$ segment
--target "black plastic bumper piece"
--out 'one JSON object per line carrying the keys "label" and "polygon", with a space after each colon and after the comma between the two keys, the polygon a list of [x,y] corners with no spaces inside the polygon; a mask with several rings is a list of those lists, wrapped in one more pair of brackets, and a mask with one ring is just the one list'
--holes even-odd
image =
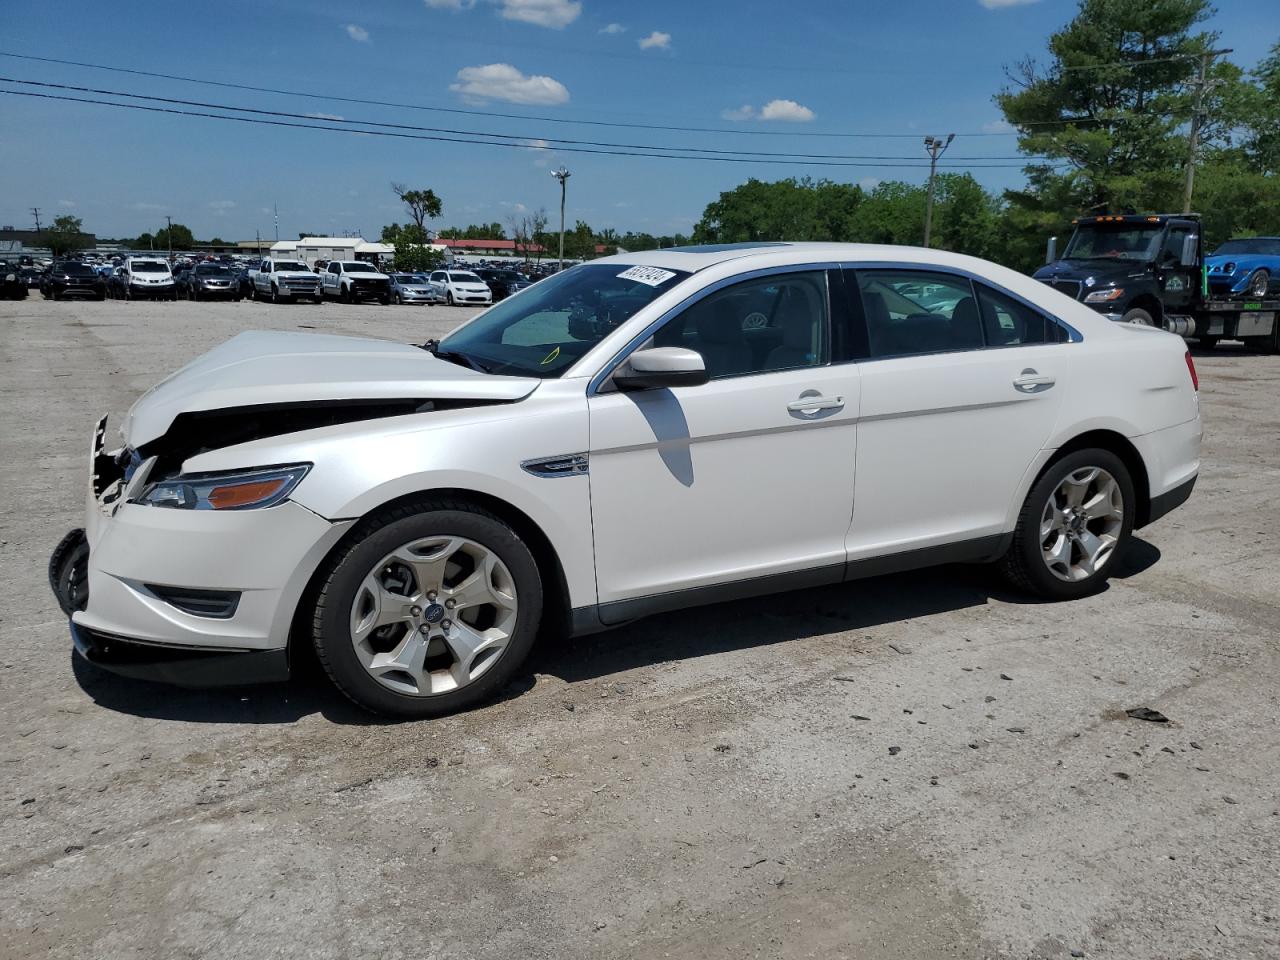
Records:
{"label": "black plastic bumper piece", "polygon": [[1198,477],[1194,476],[1182,484],[1161,495],[1151,498],[1148,516],[1144,525],[1152,523],[1166,515],[1187,501],[1190,497]]}
{"label": "black plastic bumper piece", "polygon": [[75,651],[87,661],[102,669],[122,676],[194,688],[238,686],[286,681],[290,674],[287,649],[260,651],[196,650],[140,642],[91,630],[72,622],[70,626]]}

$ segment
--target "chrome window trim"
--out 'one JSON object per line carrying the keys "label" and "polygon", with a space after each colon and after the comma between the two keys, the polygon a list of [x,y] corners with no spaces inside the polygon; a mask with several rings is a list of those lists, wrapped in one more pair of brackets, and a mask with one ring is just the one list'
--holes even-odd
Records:
{"label": "chrome window trim", "polygon": [[[881,261],[841,263],[840,268],[850,271],[886,269],[927,271],[943,273],[965,278],[972,283],[981,283],[1020,303],[1030,309],[1044,316],[1068,332],[1068,343],[1084,342],[1084,334],[1052,312],[986,277],[958,267],[912,263]],[[1007,349],[1025,346],[1043,346],[1055,344],[1028,344],[984,346],[978,349]],[[907,354],[901,356],[916,356],[924,354]],[[868,358],[877,361],[886,357]],[[943,352],[973,352],[968,350]]]}
{"label": "chrome window trim", "polygon": [[[729,286],[759,278],[797,272],[829,271],[842,268],[839,263],[823,261],[767,267],[734,275],[714,282],[696,291],[649,323],[613,355],[590,380],[586,392],[588,397],[598,395],[601,386],[635,349],[649,339],[668,322],[703,299]],[[829,280],[826,285],[827,290],[828,362],[814,367],[826,367],[832,364],[830,356],[832,346],[830,285]],[[757,371],[743,376],[786,371]]]}

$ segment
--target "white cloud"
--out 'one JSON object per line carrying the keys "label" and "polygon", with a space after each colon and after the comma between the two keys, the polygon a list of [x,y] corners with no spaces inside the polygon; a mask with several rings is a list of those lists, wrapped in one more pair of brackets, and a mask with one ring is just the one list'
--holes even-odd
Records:
{"label": "white cloud", "polygon": [[60,199],[58,202],[58,206],[65,209],[71,209],[76,207],[77,205],[75,201],[67,199]]}
{"label": "white cloud", "polygon": [[1011,133],[1016,129],[1004,119],[1000,119],[983,123],[980,130],[984,133],[994,134]]}
{"label": "white cloud", "polygon": [[525,75],[511,64],[490,64],[463,68],[458,71],[456,83],[450,85],[450,90],[473,102],[483,101],[491,99],[526,105],[553,105],[567,103],[570,94],[563,84],[548,76],[536,75]]}
{"label": "white cloud", "polygon": [[773,121],[802,123],[814,121],[816,115],[811,109],[793,100],[785,99],[774,99],[758,110],[750,104],[722,111],[721,118],[732,122],[759,121]]}
{"label": "white cloud", "polygon": [[882,182],[880,178],[868,176],[863,178],[858,181],[857,185],[865,191],[872,191]]}
{"label": "white cloud", "polygon": [[562,29],[578,18],[582,10],[582,3],[578,0],[502,0],[501,16],[506,19],[523,22],[554,29]]}
{"label": "white cloud", "polygon": [[615,22],[609,24],[598,31],[600,34],[615,35],[624,33],[628,29],[623,25]]}
{"label": "white cloud", "polygon": [[671,34],[655,30],[645,37],[638,40],[638,44],[641,49],[669,49],[671,38]]}
{"label": "white cloud", "polygon": [[232,200],[215,200],[209,202],[208,206],[212,209],[221,213],[236,207],[237,203]]}
{"label": "white cloud", "polygon": [[370,36],[367,30],[355,24],[346,24],[344,28],[350,38],[357,42],[366,43],[370,42]]}
{"label": "white cloud", "polygon": [[424,0],[425,6],[434,9],[445,9],[457,12],[472,9],[475,5],[476,0]]}
{"label": "white cloud", "polygon": [[1027,5],[1038,2],[1038,0],[979,0],[979,3],[988,10],[1001,9],[1016,6]]}
{"label": "white cloud", "polygon": [[815,113],[809,108],[804,106],[793,100],[785,99],[774,99],[761,108],[759,119],[763,121],[810,122],[815,119]]}
{"label": "white cloud", "polygon": [[742,122],[751,120],[756,118],[757,112],[755,108],[749,104],[745,104],[739,108],[727,109],[721,112],[721,117],[726,120],[734,122]]}
{"label": "white cloud", "polygon": [[335,121],[341,121],[345,119],[345,117],[341,115],[332,114],[320,112],[307,113],[306,116],[317,119]]}
{"label": "white cloud", "polygon": [[540,150],[544,151],[550,149],[550,144],[544,139],[534,139],[532,140],[526,141],[526,148],[533,150]]}

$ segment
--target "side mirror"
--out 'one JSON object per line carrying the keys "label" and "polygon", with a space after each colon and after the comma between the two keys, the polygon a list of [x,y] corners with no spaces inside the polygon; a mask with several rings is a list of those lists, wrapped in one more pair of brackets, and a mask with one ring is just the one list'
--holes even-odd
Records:
{"label": "side mirror", "polygon": [[1184,267],[1194,267],[1198,265],[1198,258],[1199,236],[1193,234],[1185,237],[1182,246],[1180,260],[1180,265]]}
{"label": "side mirror", "polygon": [[1057,240],[1059,239],[1055,236],[1049,238],[1047,242],[1045,260],[1046,264],[1055,262],[1057,258],[1056,254],[1057,248]]}
{"label": "side mirror", "polygon": [[615,372],[612,379],[617,388],[624,391],[701,385],[709,379],[702,356],[694,350],[680,347],[658,347],[635,351]]}

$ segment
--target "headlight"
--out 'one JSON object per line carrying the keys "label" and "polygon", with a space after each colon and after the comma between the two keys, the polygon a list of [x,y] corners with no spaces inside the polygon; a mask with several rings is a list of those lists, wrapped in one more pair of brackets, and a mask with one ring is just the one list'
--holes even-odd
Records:
{"label": "headlight", "polygon": [[311,464],[296,464],[248,471],[183,475],[147,485],[131,502],[139,504],[180,509],[217,510],[257,509],[273,506],[286,499],[311,468]]}
{"label": "headlight", "polygon": [[1236,264],[1233,262],[1228,262],[1222,266],[1222,271],[1229,274],[1234,272],[1236,268]]}
{"label": "headlight", "polygon": [[6,275],[6,281],[13,282],[17,280],[16,274],[11,273]]}
{"label": "headlight", "polygon": [[1120,298],[1125,293],[1124,288],[1116,287],[1112,288],[1100,290],[1089,293],[1084,299],[1084,303],[1093,303],[1110,302]]}

